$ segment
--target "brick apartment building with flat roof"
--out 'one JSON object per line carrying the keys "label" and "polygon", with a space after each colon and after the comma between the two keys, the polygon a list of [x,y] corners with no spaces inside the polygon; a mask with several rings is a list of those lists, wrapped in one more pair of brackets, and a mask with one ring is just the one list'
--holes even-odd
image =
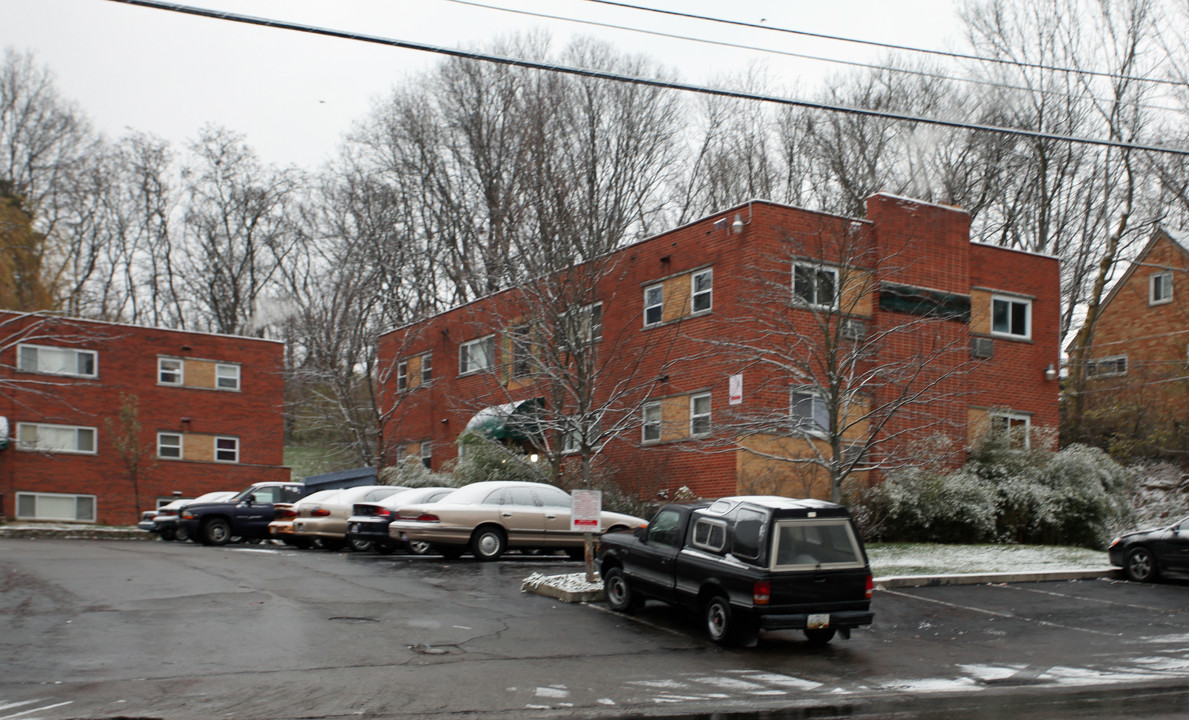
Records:
{"label": "brick apartment building with flat roof", "polygon": [[[574,473],[575,455],[592,456],[625,491],[644,497],[685,486],[703,498],[750,492],[829,498],[832,488],[825,471],[832,459],[849,461],[857,479],[870,479],[912,456],[911,448],[938,447],[948,463],[960,462],[971,443],[986,431],[1011,431],[1021,443],[1058,424],[1059,276],[1055,258],[970,242],[968,212],[879,193],[868,199],[866,218],[847,218],[756,200],[627,246],[524,287],[508,289],[383,335],[378,346],[387,463],[414,456],[435,469],[467,449],[457,441],[469,429],[531,452],[551,455],[562,474]],[[578,286],[585,267],[587,287],[565,306],[549,308],[543,297],[565,300],[559,288]],[[584,362],[594,383],[558,382],[557,374]],[[587,418],[572,426],[555,422],[573,417]]]}
{"label": "brick apartment building with flat roof", "polygon": [[[290,470],[283,466],[283,344],[275,341],[102,322],[0,311],[0,383],[4,387],[1,410],[6,446],[0,453],[0,514],[7,519],[134,524],[140,512],[177,496],[191,497],[214,490],[239,490],[257,481],[289,481]],[[135,415],[120,411],[135,406]]]}

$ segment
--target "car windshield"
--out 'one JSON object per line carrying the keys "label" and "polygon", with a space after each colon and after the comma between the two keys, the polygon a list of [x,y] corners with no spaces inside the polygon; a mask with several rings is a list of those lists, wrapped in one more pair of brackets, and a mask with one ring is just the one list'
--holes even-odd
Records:
{"label": "car windshield", "polygon": [[808,520],[785,520],[777,522],[773,540],[772,569],[844,568],[864,566],[863,557],[851,526],[845,519],[812,519]]}

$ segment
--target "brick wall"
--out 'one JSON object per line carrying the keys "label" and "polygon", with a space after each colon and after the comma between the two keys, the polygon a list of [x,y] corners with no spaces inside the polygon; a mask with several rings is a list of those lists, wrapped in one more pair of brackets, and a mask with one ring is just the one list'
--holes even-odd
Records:
{"label": "brick wall", "polygon": [[[237,490],[257,481],[289,480],[290,474],[283,464],[283,345],[274,341],[82,321],[58,321],[0,313],[0,331],[7,338],[0,353],[4,385],[3,410],[14,438],[19,422],[90,427],[95,429],[96,454],[45,453],[19,450],[13,442],[0,456],[0,485],[6,518],[16,518],[16,493],[24,492],[96,495],[98,522],[106,524],[136,523],[139,510],[154,508],[157,498],[169,498],[176,492],[189,497],[213,490]],[[17,343],[83,349],[97,352],[97,377],[81,378],[18,371]],[[158,356],[239,366],[239,391],[160,385],[158,381]],[[214,435],[238,439],[238,462],[221,462],[156,458],[158,432],[174,433],[210,444]],[[139,475],[139,507],[135,499],[131,477],[113,442],[123,432],[118,412],[125,397],[136,397],[139,411],[139,442],[144,454]]]}

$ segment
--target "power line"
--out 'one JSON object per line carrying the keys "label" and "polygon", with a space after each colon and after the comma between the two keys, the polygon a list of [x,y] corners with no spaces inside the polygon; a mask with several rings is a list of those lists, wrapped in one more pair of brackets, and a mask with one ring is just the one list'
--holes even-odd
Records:
{"label": "power line", "polygon": [[1101,138],[1077,137],[1024,129],[986,125],[862,108],[714,88],[652,78],[639,78],[611,72],[494,55],[415,42],[356,33],[153,0],[106,0],[112,2],[239,23],[287,30],[438,54],[446,56],[569,75],[742,100],[747,100],[890,120],[1040,139],[1184,156],[1189,156],[1189,149],[1143,145]]}
{"label": "power line", "polygon": [[585,0],[593,3],[729,25],[848,43],[864,45],[902,51],[934,55],[947,58],[967,60],[1035,69],[1047,70],[1106,78],[1179,86],[1183,84],[1173,80],[1128,75],[1091,70],[1061,67],[1023,61],[1010,60],[956,52],[922,48],[882,42],[856,39],[833,35],[718,18],[677,11],[657,9],[611,0]]}
{"label": "power line", "polygon": [[[1102,102],[1099,98],[1092,96],[1082,96],[1071,92],[1054,90],[1038,90],[1028,87],[975,78],[957,76],[922,70],[827,57],[803,53],[685,35],[534,11],[497,6],[471,0],[442,0],[451,3],[495,11],[637,33],[658,37],[687,41],[735,49],[760,52],[813,61],[860,68],[876,71],[881,70],[927,78],[967,83],[1000,89],[1005,89],[1073,99],[1092,99]],[[1127,101],[1120,104],[1131,107],[1177,113],[1178,108]]]}

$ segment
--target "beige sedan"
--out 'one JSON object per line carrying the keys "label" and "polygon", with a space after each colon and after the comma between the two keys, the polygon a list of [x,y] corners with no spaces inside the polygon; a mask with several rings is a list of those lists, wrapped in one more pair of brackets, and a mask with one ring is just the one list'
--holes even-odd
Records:
{"label": "beige sedan", "polygon": [[[356,503],[368,503],[377,502],[391,495],[409,489],[402,486],[369,485],[340,490],[315,502],[299,502],[295,508],[298,512],[293,520],[292,538],[309,542],[317,542],[327,549],[338,550],[349,545],[346,535],[348,519]],[[351,548],[357,550],[370,550],[371,542],[350,542]]]}
{"label": "beige sedan", "polygon": [[[399,509],[398,518],[389,525],[390,538],[401,543],[426,542],[447,558],[458,557],[469,550],[478,560],[496,560],[508,549],[566,550],[573,557],[582,558],[584,540],[582,531],[571,531],[571,496],[561,488],[541,483],[502,481],[478,482],[461,488],[434,503],[405,506]],[[627,530],[646,524],[645,519],[604,510],[601,514],[601,528],[605,531]]]}

